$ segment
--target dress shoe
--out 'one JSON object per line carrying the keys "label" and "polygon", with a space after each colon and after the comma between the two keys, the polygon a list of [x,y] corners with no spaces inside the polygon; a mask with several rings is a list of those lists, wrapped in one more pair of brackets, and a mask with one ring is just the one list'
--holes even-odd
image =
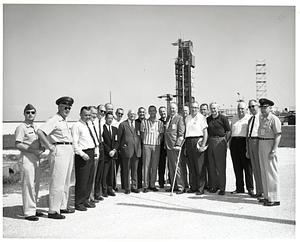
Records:
{"label": "dress shoe", "polygon": [[105,199],[101,196],[95,196],[95,200],[102,201]]}
{"label": "dress shoe", "polygon": [[111,191],[107,193],[109,196],[116,196],[116,194],[112,191]]}
{"label": "dress shoe", "polygon": [[137,189],[133,188],[130,190],[134,193],[139,193],[141,192]]}
{"label": "dress shoe", "polygon": [[260,194],[255,194],[252,196],[250,197],[261,198],[262,197],[262,193],[258,193]]}
{"label": "dress shoe", "polygon": [[251,197],[255,195],[254,194],[253,190],[249,190],[248,193]]}
{"label": "dress shoe", "polygon": [[97,206],[93,204],[87,202],[87,203],[84,204],[84,207],[89,208],[94,208]]}
{"label": "dress shoe", "polygon": [[151,190],[155,192],[160,191],[155,187],[149,187],[149,190]]}
{"label": "dress shoe", "polygon": [[144,188],[143,191],[144,193],[148,193],[148,188]]}
{"label": "dress shoe", "polygon": [[38,221],[39,219],[37,216],[33,215],[32,216],[28,216],[24,218],[27,220],[32,221]]}
{"label": "dress shoe", "polygon": [[225,191],[221,191],[221,189],[218,194],[219,195],[225,195]]}
{"label": "dress shoe", "polygon": [[258,198],[258,201],[261,203],[265,203],[263,202],[269,201],[265,198]]}
{"label": "dress shoe", "polygon": [[73,213],[76,211],[72,208],[69,207],[65,209],[61,209],[60,211],[61,215],[63,213]]}
{"label": "dress shoe", "polygon": [[198,191],[195,189],[190,189],[186,192],[189,193],[194,193]]}
{"label": "dress shoe", "polygon": [[231,194],[233,194],[244,193],[244,191],[236,190],[234,191],[232,191]]}
{"label": "dress shoe", "polygon": [[203,195],[204,193],[204,191],[198,191],[197,190],[196,195]]}
{"label": "dress shoe", "polygon": [[87,211],[87,208],[82,205],[77,205],[79,206],[75,206],[75,209],[79,211]]}
{"label": "dress shoe", "polygon": [[117,187],[113,190],[116,192],[118,192],[118,188]]}
{"label": "dress shoe", "polygon": [[208,192],[213,193],[215,193],[219,190],[217,188],[213,188]]}
{"label": "dress shoe", "polygon": [[266,206],[279,206],[280,204],[280,202],[273,202],[265,201],[263,205]]}
{"label": "dress shoe", "polygon": [[182,194],[186,192],[186,190],[184,189],[177,191],[176,194]]}
{"label": "dress shoe", "polygon": [[130,190],[127,190],[123,193],[127,194],[130,194]]}
{"label": "dress shoe", "polygon": [[36,215],[34,216],[42,217],[44,214],[41,212],[36,211]]}
{"label": "dress shoe", "polygon": [[57,219],[65,219],[65,216],[57,213],[51,214],[52,213],[48,213],[48,218]]}
{"label": "dress shoe", "polygon": [[107,193],[103,193],[102,196],[104,197],[108,197],[108,194]]}
{"label": "dress shoe", "polygon": [[91,198],[90,202],[96,204],[94,203],[99,203],[99,200],[92,200]]}

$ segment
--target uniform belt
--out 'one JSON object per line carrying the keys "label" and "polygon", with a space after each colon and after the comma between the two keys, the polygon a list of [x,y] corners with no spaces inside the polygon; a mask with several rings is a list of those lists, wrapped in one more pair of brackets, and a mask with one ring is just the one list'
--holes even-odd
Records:
{"label": "uniform belt", "polygon": [[248,137],[248,139],[258,139],[258,137]]}
{"label": "uniform belt", "polygon": [[185,137],[188,138],[203,138],[203,136],[191,136],[189,137]]}
{"label": "uniform belt", "polygon": [[233,136],[232,138],[240,139],[245,138],[247,137],[239,136]]}
{"label": "uniform belt", "polygon": [[274,138],[264,138],[258,137],[259,140],[274,140]]}
{"label": "uniform belt", "polygon": [[72,145],[72,142],[55,142],[57,143],[53,143],[53,145]]}

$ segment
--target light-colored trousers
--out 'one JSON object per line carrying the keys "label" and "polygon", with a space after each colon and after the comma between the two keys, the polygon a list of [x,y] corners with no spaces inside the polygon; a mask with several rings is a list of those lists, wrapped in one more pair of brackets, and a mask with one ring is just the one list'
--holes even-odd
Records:
{"label": "light-colored trousers", "polygon": [[143,162],[144,188],[148,188],[149,186],[149,176],[150,178],[150,187],[155,187],[156,177],[157,179],[157,171],[159,162],[160,150],[160,145],[145,145],[144,143],[143,148],[143,154],[142,156]]}
{"label": "light-colored trousers", "polygon": [[273,202],[281,201],[280,200],[279,178],[278,169],[278,163],[276,153],[273,159],[269,159],[269,155],[272,149],[274,140],[259,140],[259,157],[261,170],[264,198],[268,199],[268,201]]}
{"label": "light-colored trousers", "polygon": [[27,217],[30,216],[35,216],[36,214],[36,204],[38,196],[40,181],[40,162],[39,157],[32,153],[23,153],[20,161],[19,164],[21,179],[22,194],[23,208],[24,215]]}
{"label": "light-colored trousers", "polygon": [[261,171],[259,159],[258,149],[259,144],[259,140],[257,139],[248,139],[250,160],[251,160],[251,164],[254,176],[255,181],[256,193],[257,194],[262,194],[263,192],[262,180],[261,175]]}
{"label": "light-colored trousers", "polygon": [[55,150],[49,153],[50,169],[51,179],[50,177],[49,194],[49,213],[56,213],[60,214],[60,209],[66,209],[67,207],[69,195],[69,190],[71,174],[73,168],[74,160],[74,155],[72,145],[57,145]]}

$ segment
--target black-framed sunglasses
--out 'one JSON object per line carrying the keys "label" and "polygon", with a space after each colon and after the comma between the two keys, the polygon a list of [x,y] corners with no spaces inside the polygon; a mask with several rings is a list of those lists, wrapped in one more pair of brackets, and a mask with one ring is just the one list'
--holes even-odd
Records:
{"label": "black-framed sunglasses", "polygon": [[106,111],[104,110],[100,110],[101,113],[106,113]]}
{"label": "black-framed sunglasses", "polygon": [[70,105],[68,108],[67,106],[63,108],[65,109],[63,110],[71,110],[71,109]]}
{"label": "black-framed sunglasses", "polygon": [[119,113],[117,114],[123,116],[124,114],[123,113]]}
{"label": "black-framed sunglasses", "polygon": [[248,108],[255,108],[257,106],[255,105],[249,105]]}
{"label": "black-framed sunglasses", "polygon": [[27,111],[24,113],[29,114],[35,114],[37,112],[35,111]]}

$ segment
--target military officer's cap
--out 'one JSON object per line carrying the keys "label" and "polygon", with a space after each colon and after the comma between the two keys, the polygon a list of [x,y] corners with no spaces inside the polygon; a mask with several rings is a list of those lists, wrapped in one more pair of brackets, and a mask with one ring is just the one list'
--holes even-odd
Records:
{"label": "military officer's cap", "polygon": [[24,113],[28,110],[35,110],[36,112],[36,108],[31,104],[27,104],[24,109]]}
{"label": "military officer's cap", "polygon": [[73,98],[65,96],[63,97],[62,97],[56,100],[56,104],[59,105],[59,104],[63,104],[67,105],[72,106],[74,102]]}
{"label": "military officer's cap", "polygon": [[274,102],[270,100],[265,98],[261,98],[259,101],[261,107],[273,106],[274,104]]}

